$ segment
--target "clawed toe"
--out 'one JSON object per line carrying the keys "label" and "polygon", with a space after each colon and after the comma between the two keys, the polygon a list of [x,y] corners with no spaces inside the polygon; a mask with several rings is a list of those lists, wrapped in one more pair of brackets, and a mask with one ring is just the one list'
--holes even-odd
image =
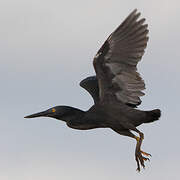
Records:
{"label": "clawed toe", "polygon": [[141,150],[142,151],[140,151],[143,155],[152,157],[152,155]]}
{"label": "clawed toe", "polygon": [[137,171],[141,172],[140,171],[140,166],[142,166],[145,170],[145,166],[144,162],[146,161],[150,161],[150,159],[146,157],[142,156],[142,154],[146,155],[147,156],[152,156],[148,153],[146,153],[142,151],[138,151],[137,153],[136,151],[135,157],[137,164]]}
{"label": "clawed toe", "polygon": [[145,157],[143,157],[143,160],[146,161],[148,160],[150,163],[150,159]]}

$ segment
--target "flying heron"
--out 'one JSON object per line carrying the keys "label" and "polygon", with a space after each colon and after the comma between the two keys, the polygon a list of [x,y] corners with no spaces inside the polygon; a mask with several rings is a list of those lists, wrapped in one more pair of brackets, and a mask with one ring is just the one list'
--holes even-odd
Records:
{"label": "flying heron", "polygon": [[[95,56],[93,60],[93,65],[97,76],[88,77],[80,82],[80,86],[89,92],[94,101],[94,105],[89,110],[85,111],[73,107],[65,106],[56,106],[45,111],[33,114],[25,117],[26,118],[45,117],[49,117],[64,121],[68,127],[81,130],[87,130],[97,128],[110,128],[120,135],[128,136],[135,139],[137,142],[135,152],[135,159],[137,163],[137,170],[140,171],[141,167],[145,167],[144,162],[149,159],[150,154],[141,150],[141,145],[144,138],[144,134],[136,128],[138,126],[144,123],[150,123],[159,119],[161,115],[161,111],[158,108],[150,111],[144,111],[136,109],[137,106],[141,104],[140,96],[145,94],[141,91],[145,89],[145,84],[139,73],[137,71],[137,64],[141,59],[144,53],[144,51],[147,45],[148,37],[148,25],[144,24],[145,20],[144,18],[139,20],[140,13],[135,9],[114,32],[113,31],[104,43]],[[133,135],[132,130],[140,135],[139,136]]]}

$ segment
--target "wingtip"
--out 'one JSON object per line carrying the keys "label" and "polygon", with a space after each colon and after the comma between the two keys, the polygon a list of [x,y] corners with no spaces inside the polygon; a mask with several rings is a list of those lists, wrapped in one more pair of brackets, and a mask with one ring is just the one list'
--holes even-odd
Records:
{"label": "wingtip", "polygon": [[140,11],[139,13],[137,9],[138,8],[135,9],[129,14],[125,20],[126,21],[129,19],[133,19],[131,18],[136,17],[137,20],[141,15]]}
{"label": "wingtip", "polygon": [[133,13],[137,12],[137,8],[136,8],[131,12],[135,12]]}
{"label": "wingtip", "polygon": [[133,16],[137,13],[137,9],[135,9],[132,11],[131,12],[129,15],[129,16]]}
{"label": "wingtip", "polygon": [[141,15],[141,12],[138,12],[138,9],[136,7],[130,14],[130,16],[134,15],[132,16],[138,16],[138,19]]}

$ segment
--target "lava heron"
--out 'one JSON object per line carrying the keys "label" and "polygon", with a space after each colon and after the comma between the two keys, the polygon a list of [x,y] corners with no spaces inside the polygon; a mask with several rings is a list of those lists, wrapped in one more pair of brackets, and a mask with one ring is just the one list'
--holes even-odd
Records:
{"label": "lava heron", "polygon": [[[141,59],[144,53],[144,51],[147,45],[148,37],[148,25],[144,24],[145,20],[144,18],[138,20],[140,13],[135,9],[111,35],[108,38],[104,43],[93,59],[93,63],[96,74],[96,76],[88,77],[80,82],[80,86],[89,92],[94,101],[94,104],[87,112],[73,107],[65,106],[56,106],[45,111],[33,114],[25,117],[26,118],[45,117],[49,117],[64,121],[68,127],[81,130],[87,130],[97,128],[110,128],[120,135],[128,136],[135,139],[137,142],[135,152],[135,157],[137,164],[137,169],[139,172],[141,167],[145,168],[144,162],[149,159],[150,154],[141,150],[141,145],[144,138],[143,133],[136,128],[138,126],[144,123],[150,123],[159,119],[161,115],[161,111],[158,108],[150,111],[144,111],[136,109],[137,106],[141,104],[140,96],[145,94],[141,91],[145,89],[145,84],[139,73],[137,71],[137,64]],[[139,136],[133,135],[132,130],[140,135]]]}

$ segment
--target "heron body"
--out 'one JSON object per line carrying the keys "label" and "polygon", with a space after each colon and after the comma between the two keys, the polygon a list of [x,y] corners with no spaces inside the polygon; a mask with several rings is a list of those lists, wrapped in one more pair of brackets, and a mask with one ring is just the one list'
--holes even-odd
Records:
{"label": "heron body", "polygon": [[[144,49],[146,48],[148,39],[147,35],[148,33],[147,24],[144,25],[145,19],[138,20],[140,14],[135,9],[112,34],[108,38],[94,57],[93,63],[96,74],[96,76],[92,76],[85,79],[80,82],[80,86],[87,90],[94,100],[94,104],[87,112],[73,107],[65,106],[56,106],[45,111],[27,116],[24,118],[47,117],[51,117],[66,122],[67,126],[74,129],[87,130],[97,128],[110,128],[121,135],[128,136],[137,140],[135,153],[135,157],[137,164],[137,170],[140,171],[140,166],[145,167],[144,162],[150,158],[144,156],[149,156],[151,155],[141,150],[141,146],[144,136],[136,127],[144,123],[149,123],[158,120],[162,112],[158,109],[147,111],[142,111],[135,108],[141,103],[140,96],[144,95],[143,91],[145,88],[145,84],[139,73],[137,71],[137,64],[141,59],[144,53]],[[132,130],[138,133],[140,137],[133,135]]]}
{"label": "heron body", "polygon": [[[136,127],[143,123],[148,123],[150,118],[151,119],[146,111],[141,111],[134,109],[132,110],[131,108],[127,109],[126,108],[126,112],[124,112],[123,105],[121,107],[119,104],[115,106],[115,104],[106,104],[104,105],[98,104],[93,106],[86,112],[80,111],[79,111],[72,109],[72,113],[75,110],[77,114],[71,117],[68,117],[66,120],[67,125],[72,128],[77,129],[85,130],[97,128],[108,128],[117,129],[120,131],[129,129],[129,127],[127,127],[132,125]],[[122,108],[117,108],[118,106]]]}

